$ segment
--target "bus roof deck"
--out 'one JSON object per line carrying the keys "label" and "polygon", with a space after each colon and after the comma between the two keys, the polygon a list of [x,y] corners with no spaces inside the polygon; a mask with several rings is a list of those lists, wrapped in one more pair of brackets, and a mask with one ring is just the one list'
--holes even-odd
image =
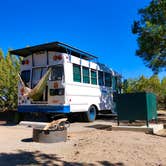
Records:
{"label": "bus roof deck", "polygon": [[20,56],[25,57],[35,52],[46,51],[54,51],[61,52],[65,53],[65,52],[69,54],[74,56],[79,57],[86,60],[93,60],[99,58],[86,52],[80,50],[69,45],[59,42],[52,42],[50,43],[49,43],[33,46],[20,49],[12,50],[9,52],[12,54]]}

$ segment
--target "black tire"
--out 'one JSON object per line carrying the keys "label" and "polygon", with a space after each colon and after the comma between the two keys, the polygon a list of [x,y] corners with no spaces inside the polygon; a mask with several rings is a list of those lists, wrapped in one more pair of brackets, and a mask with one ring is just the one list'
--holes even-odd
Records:
{"label": "black tire", "polygon": [[95,121],[97,113],[97,109],[96,108],[94,105],[91,105],[86,113],[85,111],[83,115],[84,117],[84,121],[88,122],[92,122]]}

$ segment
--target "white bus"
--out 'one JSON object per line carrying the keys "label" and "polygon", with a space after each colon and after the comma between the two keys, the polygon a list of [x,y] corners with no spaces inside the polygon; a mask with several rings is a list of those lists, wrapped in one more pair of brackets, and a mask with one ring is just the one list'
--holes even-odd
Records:
{"label": "white bus", "polygon": [[34,100],[30,98],[23,95],[22,90],[22,86],[19,82],[18,89],[18,112],[41,113],[49,114],[51,115],[59,113],[70,115],[69,118],[75,113],[79,114],[84,120],[90,122],[95,120],[97,114],[103,111],[107,111],[111,113],[116,113],[116,105],[113,99],[113,95],[121,92],[120,86],[121,76],[117,73],[104,65],[97,62],[97,57],[85,52],[60,42],[54,42],[50,43],[14,50],[9,53],[23,57],[20,73],[21,73],[21,77],[26,86],[30,88],[34,88],[35,86],[43,76],[49,68],[51,68],[51,72],[47,81],[47,83],[42,93],[42,95],[39,100]]}

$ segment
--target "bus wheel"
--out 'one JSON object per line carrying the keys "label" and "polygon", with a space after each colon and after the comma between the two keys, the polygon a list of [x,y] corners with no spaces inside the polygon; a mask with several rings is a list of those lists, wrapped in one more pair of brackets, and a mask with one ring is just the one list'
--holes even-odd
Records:
{"label": "bus wheel", "polygon": [[86,113],[85,111],[84,114],[84,120],[87,122],[93,122],[96,118],[97,111],[95,106],[93,105],[91,105]]}

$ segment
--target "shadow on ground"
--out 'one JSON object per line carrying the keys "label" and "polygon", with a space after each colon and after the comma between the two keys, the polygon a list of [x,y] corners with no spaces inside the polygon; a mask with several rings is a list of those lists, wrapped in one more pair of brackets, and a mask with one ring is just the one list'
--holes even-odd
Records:
{"label": "shadow on ground", "polygon": [[[136,120],[132,121],[126,120],[121,121],[123,120],[120,121],[120,126],[144,126],[146,125],[146,121],[144,120]],[[117,124],[117,116],[110,115],[106,114],[101,114],[103,115],[98,115],[96,120],[100,121],[111,122],[115,124]],[[155,120],[153,120],[149,121],[149,124],[157,124],[155,123],[161,124],[165,124],[166,127],[166,113],[158,113],[158,117],[157,121]],[[90,128],[94,128],[100,130],[110,130],[108,131],[112,130],[112,126],[107,124],[94,124],[86,126],[86,127]],[[165,130],[164,132],[164,137],[165,135]]]}
{"label": "shadow on ground", "polygon": [[100,120],[111,121],[109,120],[116,122],[117,120],[117,116],[116,115],[108,114],[100,114],[102,115],[97,115],[97,118],[95,119]]}
{"label": "shadow on ground", "polygon": [[[56,154],[44,154],[39,151],[29,152],[20,150],[16,153],[0,153],[0,165],[7,166],[18,166],[31,165],[35,166],[39,165],[50,166],[48,165],[60,166],[58,165],[67,166],[94,166],[97,164],[89,163],[73,162],[69,162],[62,160],[63,159],[59,157],[58,158]],[[124,164],[120,162],[118,163],[111,163],[108,161],[98,161],[99,164],[105,166],[124,166]]]}
{"label": "shadow on ground", "polygon": [[33,142],[33,139],[31,138],[24,138],[26,139],[22,139],[21,142],[25,142],[30,143],[28,142]]}
{"label": "shadow on ground", "polygon": [[112,126],[111,125],[97,124],[95,125],[86,126],[86,127],[91,128],[93,128],[101,130],[106,130],[111,131],[112,130]]}

